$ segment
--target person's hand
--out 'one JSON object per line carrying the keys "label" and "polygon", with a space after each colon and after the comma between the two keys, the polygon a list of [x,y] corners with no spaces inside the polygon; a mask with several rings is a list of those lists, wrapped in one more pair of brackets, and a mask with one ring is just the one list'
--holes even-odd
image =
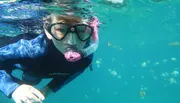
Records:
{"label": "person's hand", "polygon": [[41,92],[36,89],[32,86],[24,84],[20,85],[12,94],[12,97],[15,102],[16,103],[42,103],[42,100],[46,99],[45,98]]}

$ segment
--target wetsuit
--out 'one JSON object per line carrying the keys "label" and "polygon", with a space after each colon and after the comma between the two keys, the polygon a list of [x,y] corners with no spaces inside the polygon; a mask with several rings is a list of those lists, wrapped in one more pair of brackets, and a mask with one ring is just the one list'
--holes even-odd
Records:
{"label": "wetsuit", "polygon": [[[39,78],[38,84],[42,78],[53,78],[53,79],[48,85],[49,88],[54,92],[55,92],[61,88],[61,87],[67,83],[72,80],[84,71],[89,65],[92,61],[93,57],[93,54],[90,55],[76,62],[69,62],[65,59],[63,54],[58,51],[51,41],[47,39],[47,38],[44,34],[36,35],[27,34],[23,34],[16,37],[10,38],[12,37],[1,37],[1,40],[5,40],[0,43],[0,89],[6,96],[11,97],[12,92],[21,84],[24,82],[20,81],[16,78],[11,75],[12,70],[14,70],[16,65],[20,65],[24,73],[31,73],[34,77]],[[3,43],[6,42],[7,44]],[[89,44],[85,45],[88,46]]]}

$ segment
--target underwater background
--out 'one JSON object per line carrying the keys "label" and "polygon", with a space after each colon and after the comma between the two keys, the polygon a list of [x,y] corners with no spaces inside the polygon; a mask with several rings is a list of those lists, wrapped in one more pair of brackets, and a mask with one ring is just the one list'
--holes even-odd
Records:
{"label": "underwater background", "polygon": [[[180,99],[180,74],[179,76],[180,67],[180,0],[156,0],[152,1],[148,0],[134,0],[132,1],[128,0],[126,4],[118,6],[111,3],[103,2],[100,0],[92,0],[94,4],[93,9],[102,24],[99,27],[99,34],[100,42],[99,47],[95,54],[93,62],[93,71],[91,71],[87,68],[85,72],[74,80],[68,84],[55,94],[49,96],[43,103],[179,103]],[[7,23],[2,23],[3,19],[1,20],[0,27],[1,35],[13,35],[13,26],[7,26]],[[11,99],[6,98],[3,94],[0,94],[0,103],[13,103]],[[38,88],[46,84],[48,80],[43,80],[41,84],[36,87]],[[23,73],[20,71],[15,71],[14,74],[19,75]],[[6,30],[6,33],[2,32]]]}

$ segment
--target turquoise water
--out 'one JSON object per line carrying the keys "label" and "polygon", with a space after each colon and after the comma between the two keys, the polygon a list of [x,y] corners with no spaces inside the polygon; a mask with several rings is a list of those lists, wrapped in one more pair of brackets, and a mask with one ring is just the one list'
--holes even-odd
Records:
{"label": "turquoise water", "polygon": [[[112,7],[115,5],[99,3],[96,0],[96,7],[94,7],[95,12],[97,12],[97,15],[102,23],[99,33],[100,39],[100,44],[95,56],[93,63],[94,70],[92,72],[88,69],[80,76],[60,90],[60,91],[55,94],[49,96],[43,103],[179,103],[180,99],[179,97],[180,93],[180,77],[178,74],[180,66],[180,19],[180,1],[170,1],[160,2],[156,3],[147,1],[140,0],[138,1],[132,1],[128,2],[128,5],[122,8],[118,8]],[[13,103],[3,96],[0,96],[0,103]],[[46,80],[39,85],[40,86],[45,85]],[[19,73],[18,71],[14,73]]]}

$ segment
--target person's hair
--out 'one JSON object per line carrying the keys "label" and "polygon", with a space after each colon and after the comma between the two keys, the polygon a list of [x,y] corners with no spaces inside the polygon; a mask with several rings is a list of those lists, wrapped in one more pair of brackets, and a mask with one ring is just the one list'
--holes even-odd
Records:
{"label": "person's hair", "polygon": [[69,24],[82,23],[83,21],[80,17],[76,16],[72,16],[71,14],[71,16],[67,15],[57,15],[53,14],[51,15],[50,15],[45,18],[44,19],[45,22],[51,24],[55,22],[55,21],[59,21],[62,20],[64,22]]}

